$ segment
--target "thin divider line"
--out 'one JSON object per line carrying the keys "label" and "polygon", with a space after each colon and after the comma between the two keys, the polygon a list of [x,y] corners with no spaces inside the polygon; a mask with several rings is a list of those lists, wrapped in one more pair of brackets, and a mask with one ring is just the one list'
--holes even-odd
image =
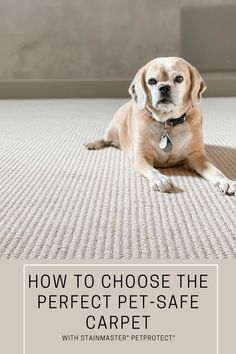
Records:
{"label": "thin divider line", "polygon": [[149,264],[138,263],[134,264],[126,263],[119,264],[119,263],[114,264],[110,263],[111,264],[103,263],[98,263],[100,264],[94,263],[95,264],[90,263],[86,264],[87,263],[79,264],[81,263],[73,264],[67,264],[69,263],[64,264],[64,263],[59,264],[57,263],[53,264],[49,264],[45,263],[43,264],[27,263],[29,264],[24,264],[25,268],[27,266],[31,267],[30,266],[36,267],[39,266],[46,266],[44,267],[51,266],[59,266],[57,267],[64,266],[70,266],[68,267],[81,266],[97,267],[100,266],[132,266],[191,266],[195,267],[200,266],[214,267],[218,267],[218,264],[199,264],[177,263],[173,264],[163,263],[147,263]]}
{"label": "thin divider line", "polygon": [[26,280],[25,273],[25,269],[27,265],[25,264],[23,264],[23,354],[27,353],[26,352],[25,349],[26,351],[26,341],[25,324],[26,324],[25,317],[25,278]]}
{"label": "thin divider line", "polygon": [[217,289],[216,304],[217,308],[216,309],[216,318],[217,316],[216,325],[216,330],[217,334],[216,332],[217,338],[217,354],[219,354],[219,266],[220,265],[216,264],[217,273],[216,284]]}

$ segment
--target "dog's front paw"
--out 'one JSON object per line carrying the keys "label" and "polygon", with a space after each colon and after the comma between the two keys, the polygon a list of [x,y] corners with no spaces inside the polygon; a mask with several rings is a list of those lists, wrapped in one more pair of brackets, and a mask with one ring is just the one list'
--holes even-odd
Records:
{"label": "dog's front paw", "polygon": [[227,194],[229,195],[236,196],[236,181],[231,180],[227,179],[219,179],[215,184],[220,190],[223,194]]}
{"label": "dog's front paw", "polygon": [[179,190],[177,187],[175,187],[171,180],[167,177],[162,175],[160,176],[158,176],[151,184],[152,189],[156,191],[159,191],[163,193],[167,192],[168,193],[175,192]]}

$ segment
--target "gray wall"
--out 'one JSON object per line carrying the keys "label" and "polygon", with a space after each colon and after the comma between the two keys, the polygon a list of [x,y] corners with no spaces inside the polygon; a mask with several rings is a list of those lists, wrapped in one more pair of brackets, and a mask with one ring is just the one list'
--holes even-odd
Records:
{"label": "gray wall", "polygon": [[8,0],[0,0],[0,41],[1,45],[0,58],[0,80],[17,79],[116,79],[131,78],[138,68],[153,57],[162,56],[181,55],[183,51],[181,44],[181,9],[185,6],[208,6],[236,4],[236,0],[147,0]]}

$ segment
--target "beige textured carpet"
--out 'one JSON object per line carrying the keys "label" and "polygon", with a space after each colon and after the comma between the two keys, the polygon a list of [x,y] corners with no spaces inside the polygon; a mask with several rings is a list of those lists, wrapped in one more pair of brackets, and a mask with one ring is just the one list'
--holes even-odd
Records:
{"label": "beige textured carpet", "polygon": [[[86,151],[82,144],[101,136],[116,109],[122,104],[125,100],[102,100],[56,100],[0,101],[0,258],[140,258],[231,258],[236,256],[236,198],[223,196],[211,185],[186,168],[175,168],[164,170],[184,192],[176,194],[162,194],[152,191],[147,181],[135,173],[125,153],[112,147],[101,151]],[[214,162],[231,178],[236,179],[236,98],[220,99],[204,99],[202,107],[204,114],[204,132],[209,154]]]}

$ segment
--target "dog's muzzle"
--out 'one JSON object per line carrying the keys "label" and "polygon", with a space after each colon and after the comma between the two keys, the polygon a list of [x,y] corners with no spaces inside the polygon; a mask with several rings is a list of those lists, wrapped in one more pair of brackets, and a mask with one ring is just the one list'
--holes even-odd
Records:
{"label": "dog's muzzle", "polygon": [[159,87],[159,90],[161,94],[163,97],[167,97],[167,99],[170,95],[171,87],[170,85],[163,85]]}
{"label": "dog's muzzle", "polygon": [[157,100],[157,105],[160,104],[170,104],[174,102],[171,99],[171,86],[169,85],[163,85],[159,87],[160,96],[158,102]]}

